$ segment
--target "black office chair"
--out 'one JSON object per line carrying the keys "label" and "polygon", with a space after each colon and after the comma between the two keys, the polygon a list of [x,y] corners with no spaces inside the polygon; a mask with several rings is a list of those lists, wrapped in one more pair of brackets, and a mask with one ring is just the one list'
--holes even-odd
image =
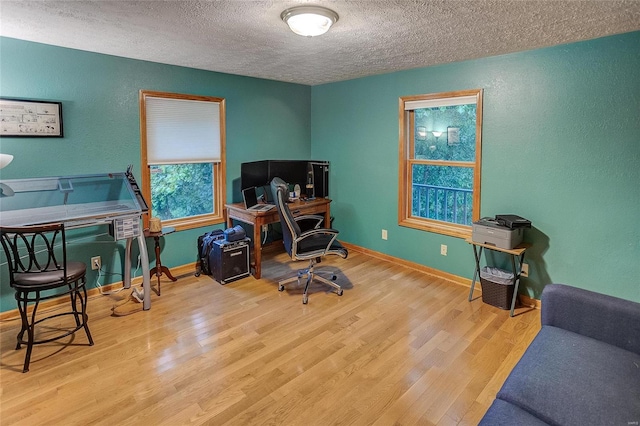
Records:
{"label": "black office chair", "polygon": [[[15,291],[15,295],[22,322],[20,331],[17,336],[17,351],[24,344],[28,345],[22,372],[28,372],[33,345],[51,342],[70,335],[84,327],[90,346],[94,343],[88,327],[86,310],[87,296],[85,285],[86,265],[81,262],[67,261],[65,229],[62,223],[44,225],[17,227],[0,227],[0,240],[8,261],[10,284]],[[67,315],[74,316],[75,326],[57,327],[61,332],[53,337],[38,340],[35,339],[36,326],[44,321]],[[69,294],[72,310],[36,319],[37,310],[41,301]],[[62,260],[56,257],[55,249],[57,243],[61,244]],[[27,332],[27,340],[22,339]]]}
{"label": "black office chair", "polygon": [[271,188],[273,196],[280,218],[285,249],[293,260],[310,260],[309,267],[298,270],[297,276],[279,282],[278,290],[283,292],[285,284],[295,281],[300,285],[301,278],[306,275],[306,282],[303,295],[303,304],[308,303],[308,290],[311,282],[315,280],[333,287],[340,297],[343,293],[342,288],[334,282],[337,276],[332,274],[331,281],[320,276],[314,269],[315,264],[325,255],[336,255],[347,259],[348,251],[337,240],[338,230],[317,227],[303,232],[298,224],[299,220],[308,220],[313,217],[320,219],[319,224],[323,217],[308,215],[294,218],[286,202],[289,191],[288,185],[281,178],[275,177],[271,182]]}

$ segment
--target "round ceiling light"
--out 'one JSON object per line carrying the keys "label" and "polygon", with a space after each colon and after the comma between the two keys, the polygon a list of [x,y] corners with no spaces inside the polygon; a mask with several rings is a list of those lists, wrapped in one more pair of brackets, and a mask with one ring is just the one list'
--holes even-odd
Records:
{"label": "round ceiling light", "polygon": [[330,9],[318,6],[298,6],[284,10],[281,15],[282,20],[287,24],[293,32],[300,35],[309,37],[321,35],[327,32],[330,28],[338,19],[338,14]]}

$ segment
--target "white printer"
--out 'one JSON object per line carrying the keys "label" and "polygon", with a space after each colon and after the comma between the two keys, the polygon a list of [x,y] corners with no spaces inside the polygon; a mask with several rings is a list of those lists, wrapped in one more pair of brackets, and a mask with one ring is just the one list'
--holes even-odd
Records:
{"label": "white printer", "polygon": [[531,228],[531,222],[518,216],[512,215],[498,215],[494,218],[486,217],[472,223],[472,241],[479,243],[493,245],[499,248],[506,249],[512,249],[518,246],[522,242],[525,228]]}

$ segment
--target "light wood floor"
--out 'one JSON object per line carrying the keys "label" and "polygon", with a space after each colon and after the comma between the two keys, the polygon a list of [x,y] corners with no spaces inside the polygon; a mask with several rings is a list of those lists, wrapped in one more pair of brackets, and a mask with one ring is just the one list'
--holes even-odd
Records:
{"label": "light wood floor", "polygon": [[477,424],[505,379],[539,329],[540,311],[521,308],[514,317],[479,300],[467,302],[468,288],[414,270],[352,251],[348,260],[336,258],[323,261],[322,266],[339,268],[345,291],[342,297],[315,287],[307,305],[301,304],[301,293],[294,288],[281,293],[277,291],[277,280],[291,275],[294,265],[284,253],[265,253],[262,280],[248,278],[223,286],[206,276],[183,275],[176,283],[163,282],[162,297],[152,296],[152,310],[123,317],[111,316],[113,296],[98,296],[89,301],[90,328],[96,345],[85,346],[86,336],[79,331],[68,345],[53,343],[34,347],[30,372],[20,373],[25,349],[15,351],[16,320],[0,323],[1,352],[0,375],[0,424],[5,425],[92,425],[266,424],[277,425],[424,425]]}

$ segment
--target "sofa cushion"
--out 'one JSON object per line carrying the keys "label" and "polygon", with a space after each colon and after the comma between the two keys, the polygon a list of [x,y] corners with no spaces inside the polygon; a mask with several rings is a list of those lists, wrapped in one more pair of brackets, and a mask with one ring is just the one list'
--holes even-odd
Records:
{"label": "sofa cushion", "polygon": [[484,416],[478,426],[511,426],[515,425],[522,426],[545,426],[547,424],[525,411],[514,405],[496,398]]}
{"label": "sofa cushion", "polygon": [[620,424],[625,425],[640,421],[640,355],[566,330],[551,326],[543,326],[541,330],[505,382],[497,397],[516,405],[547,423],[561,425],[589,425]]}
{"label": "sofa cushion", "polygon": [[599,340],[619,347],[640,354],[640,303],[630,301],[582,289],[560,284],[550,284],[545,286],[542,296],[542,306],[541,319],[542,325],[548,325],[557,327]]}

